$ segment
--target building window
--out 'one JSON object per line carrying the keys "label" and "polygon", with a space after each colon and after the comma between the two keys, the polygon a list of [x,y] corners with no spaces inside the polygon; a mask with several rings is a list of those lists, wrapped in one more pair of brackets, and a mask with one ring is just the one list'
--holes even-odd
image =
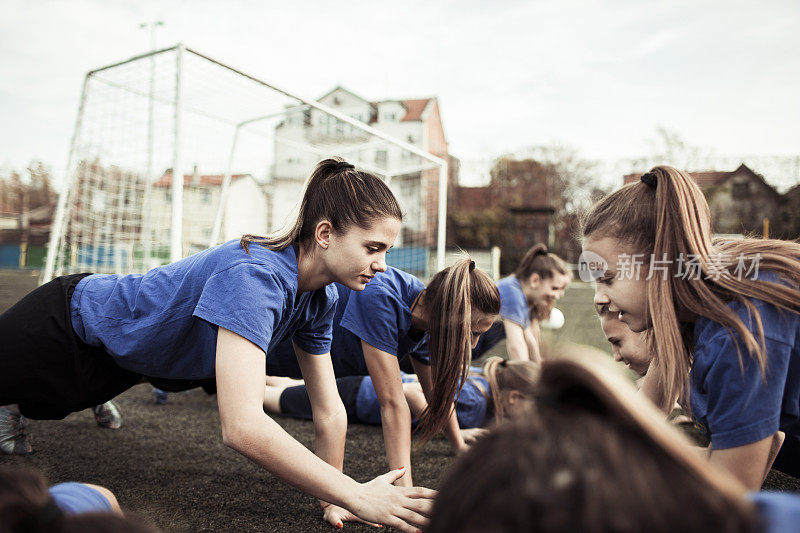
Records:
{"label": "building window", "polygon": [[742,200],[747,198],[750,194],[750,183],[747,181],[742,181],[738,182],[734,182],[732,185],[732,197],[737,200]]}
{"label": "building window", "polygon": [[395,121],[396,119],[396,114],[394,113],[385,113],[384,116],[384,120],[387,121]]}
{"label": "building window", "polygon": [[200,194],[201,198],[201,202],[204,204],[210,204],[211,202],[211,191],[208,189],[201,189]]}
{"label": "building window", "polygon": [[415,143],[415,139],[413,135],[408,135],[407,140],[407,141],[409,144],[413,144]]}
{"label": "building window", "polygon": [[381,168],[385,168],[387,164],[387,150],[377,150],[375,156],[375,165]]}

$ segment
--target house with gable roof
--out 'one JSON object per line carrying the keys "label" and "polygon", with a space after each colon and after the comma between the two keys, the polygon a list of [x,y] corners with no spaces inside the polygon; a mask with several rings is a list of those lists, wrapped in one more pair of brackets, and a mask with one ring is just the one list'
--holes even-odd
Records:
{"label": "house with gable roof", "polygon": [[[417,247],[429,247],[435,244],[437,231],[438,169],[419,170],[426,163],[419,156],[380,140],[313,108],[297,108],[287,114],[286,118],[276,126],[273,169],[271,181],[268,185],[272,197],[270,227],[275,228],[283,226],[293,220],[301,199],[304,183],[310,169],[321,159],[331,156],[341,156],[358,167],[385,177],[403,207],[405,218],[398,245],[411,244]],[[338,85],[317,99],[319,102],[386,133],[444,159],[450,159],[437,99],[433,97],[414,99],[392,99],[372,101]],[[457,164],[453,164],[448,180],[451,185],[457,182]]]}
{"label": "house with gable roof", "polygon": [[[732,171],[706,171],[690,173],[704,193],[710,208],[714,232],[722,234],[762,234],[765,218],[775,222],[776,215],[780,214],[785,198],[760,175],[742,163],[738,168]],[[642,174],[629,174],[624,177],[624,185],[640,179]]]}

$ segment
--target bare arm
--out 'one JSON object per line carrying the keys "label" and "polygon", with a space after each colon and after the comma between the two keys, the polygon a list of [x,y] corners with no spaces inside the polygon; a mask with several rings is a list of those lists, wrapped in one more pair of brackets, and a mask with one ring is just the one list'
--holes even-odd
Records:
{"label": "bare arm", "polygon": [[351,511],[362,519],[397,527],[405,531],[413,532],[428,521],[425,517],[429,512],[434,492],[427,489],[395,487],[389,485],[400,472],[392,472],[363,485],[356,482],[319,458],[288,434],[264,412],[262,404],[265,386],[265,354],[260,348],[238,335],[223,328],[218,328],[216,371],[219,411],[224,443],[288,483],[320,499],[334,503]]}
{"label": "bare arm", "polygon": [[506,346],[508,355],[510,360],[529,360],[529,350],[528,345],[523,328],[518,324],[509,320],[503,320],[503,324],[506,338]]}
{"label": "bare arm", "polygon": [[[455,409],[452,400],[451,402],[450,415],[444,429],[445,434],[453,449],[457,453],[466,450],[468,447],[464,440],[459,426]],[[429,404],[433,393],[433,386],[430,366],[421,363],[411,358],[412,365],[417,375],[427,402]]]}
{"label": "bare arm", "polygon": [[748,490],[756,492],[760,489],[766,474],[775,436],[771,434],[768,438],[746,445],[722,450],[713,450],[713,440],[710,455],[710,461],[715,464],[721,466],[727,470],[743,483]]}
{"label": "bare arm", "polygon": [[310,355],[294,344],[294,348],[305,383],[312,409],[312,414],[315,430],[315,453],[324,461],[342,471],[347,427],[347,416],[337,388],[333,369],[330,354],[320,355]]}
{"label": "bare arm", "polygon": [[541,333],[538,321],[536,320],[532,320],[528,327],[524,329],[524,335],[530,360],[534,362],[540,363],[542,362],[541,349]]}
{"label": "bare arm", "polygon": [[405,474],[395,482],[397,485],[412,486],[411,462],[411,413],[403,389],[402,377],[397,357],[379,349],[362,340],[361,344],[368,370],[372,380],[380,406],[382,428],[387,458],[391,469],[406,467]]}

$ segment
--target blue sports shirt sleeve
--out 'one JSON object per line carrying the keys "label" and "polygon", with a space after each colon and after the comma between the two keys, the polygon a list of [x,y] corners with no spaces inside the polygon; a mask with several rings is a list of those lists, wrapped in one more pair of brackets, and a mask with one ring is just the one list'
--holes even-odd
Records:
{"label": "blue sports shirt sleeve", "polygon": [[209,277],[205,284],[193,314],[202,319],[231,331],[254,343],[267,353],[274,329],[281,319],[286,301],[286,291],[276,276],[255,263],[238,263]]}
{"label": "blue sports shirt sleeve", "polygon": [[500,314],[503,319],[512,321],[525,329],[530,323],[530,310],[518,279],[513,276],[500,280],[497,285],[501,301],[501,307]]}
{"label": "blue sports shirt sleeve", "polygon": [[330,352],[331,348],[333,329],[333,321],[336,310],[338,298],[338,293],[334,285],[330,284],[317,292],[312,298],[312,302],[309,306],[305,324],[293,333],[293,342],[301,349],[312,355],[322,355]]}
{"label": "blue sports shirt sleeve", "polygon": [[350,294],[345,311],[340,323],[341,326],[372,346],[397,357],[399,340],[398,320],[401,312],[401,302],[386,291],[377,287],[371,290],[368,288],[362,291],[354,291]]}
{"label": "blue sports shirt sleeve", "polygon": [[[691,381],[692,389],[690,399],[695,415],[701,423],[706,425],[711,437],[713,449],[724,449],[736,447],[759,441],[775,433],[780,426],[792,347],[772,333],[788,326],[784,317],[772,306],[757,302],[764,325],[767,360],[766,374],[763,378],[758,362],[748,352],[738,335],[733,335],[718,323],[708,321],[704,323],[695,347]],[[752,324],[752,318],[739,308],[739,314],[746,324]],[[737,353],[737,346],[742,359],[741,367]]]}

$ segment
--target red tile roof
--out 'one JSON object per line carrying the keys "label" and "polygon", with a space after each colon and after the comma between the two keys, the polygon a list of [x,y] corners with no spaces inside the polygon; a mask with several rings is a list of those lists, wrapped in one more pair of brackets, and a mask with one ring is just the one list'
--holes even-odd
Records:
{"label": "red tile roof", "polygon": [[421,99],[401,100],[401,103],[405,106],[407,111],[405,116],[400,121],[412,121],[421,120],[422,114],[430,101],[432,101],[430,97],[425,99]]}
{"label": "red tile roof", "polygon": [[[199,182],[200,185],[213,186],[217,187],[221,186],[224,178],[224,174],[216,174],[212,175],[202,175],[198,176]],[[166,187],[171,186],[172,180],[172,171],[167,171],[160,179],[153,184],[154,187]],[[192,185],[193,174],[184,174],[184,186]],[[235,174],[231,176],[231,180],[235,181],[241,178],[250,175],[248,174]]]}

